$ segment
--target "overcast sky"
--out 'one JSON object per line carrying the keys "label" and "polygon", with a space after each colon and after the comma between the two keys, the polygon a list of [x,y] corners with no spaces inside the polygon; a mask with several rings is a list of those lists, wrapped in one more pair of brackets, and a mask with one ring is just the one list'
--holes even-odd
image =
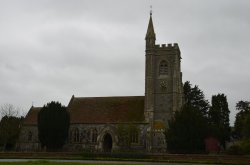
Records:
{"label": "overcast sky", "polygon": [[156,35],[156,43],[160,44],[169,43],[178,43],[182,53],[182,62],[183,82],[190,81],[193,85],[197,84],[204,92],[209,102],[212,95],[223,93],[227,96],[231,113],[231,125],[234,121],[235,112],[235,103],[241,100],[250,100],[250,65],[250,0],[244,0],[144,0],[35,0],[0,0],[0,105],[7,103],[20,107],[27,113],[33,102],[34,106],[42,106],[49,101],[56,100],[67,106],[72,95],[77,97],[100,96],[123,96],[144,95],[145,37],[149,16],[150,5],[153,5],[153,19]]}

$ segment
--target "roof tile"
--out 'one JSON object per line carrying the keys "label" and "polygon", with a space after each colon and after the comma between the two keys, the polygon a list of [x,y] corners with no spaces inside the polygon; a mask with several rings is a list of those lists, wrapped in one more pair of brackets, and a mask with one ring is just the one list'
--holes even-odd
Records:
{"label": "roof tile", "polygon": [[71,123],[112,123],[133,122],[144,122],[144,96],[136,96],[114,97],[75,97],[73,96],[69,104],[68,109],[70,113]]}

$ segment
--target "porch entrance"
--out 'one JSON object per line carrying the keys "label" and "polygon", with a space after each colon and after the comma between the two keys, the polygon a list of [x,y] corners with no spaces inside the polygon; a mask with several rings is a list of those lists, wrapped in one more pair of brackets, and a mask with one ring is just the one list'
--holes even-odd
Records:
{"label": "porch entrance", "polygon": [[106,133],[103,140],[103,151],[106,152],[111,152],[112,148],[112,138],[110,134],[108,133]]}

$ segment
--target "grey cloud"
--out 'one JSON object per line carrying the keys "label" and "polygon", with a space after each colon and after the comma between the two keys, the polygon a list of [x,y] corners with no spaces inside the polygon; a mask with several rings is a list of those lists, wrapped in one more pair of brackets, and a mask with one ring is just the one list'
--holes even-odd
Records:
{"label": "grey cloud", "polygon": [[28,110],[32,102],[38,107],[52,100],[58,100],[67,105],[72,94],[79,96],[144,95],[144,64],[145,60],[144,47],[144,41],[149,15],[149,4],[153,4],[153,19],[158,43],[178,42],[182,53],[182,61],[183,81],[189,80],[193,84],[198,84],[209,100],[212,94],[223,93],[227,94],[231,112],[231,124],[234,120],[235,110],[235,103],[241,99],[250,100],[248,86],[250,82],[249,67],[250,58],[249,53],[250,31],[248,18],[250,2],[243,0],[234,1],[222,0],[214,2],[207,0],[183,0],[167,1],[163,0],[153,1],[137,0],[119,1],[111,0],[99,1],[77,0],[71,1],[61,0],[49,1],[51,0],[35,1],[31,0],[15,1],[2,0],[0,4],[0,75],[1,79],[0,88],[0,104],[11,103]]}

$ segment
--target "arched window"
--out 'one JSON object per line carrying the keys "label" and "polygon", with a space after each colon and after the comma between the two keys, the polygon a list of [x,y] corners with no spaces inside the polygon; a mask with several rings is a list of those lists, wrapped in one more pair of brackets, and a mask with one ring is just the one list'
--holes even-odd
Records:
{"label": "arched window", "polygon": [[28,141],[32,141],[32,137],[33,135],[31,131],[29,131],[28,134]]}
{"label": "arched window", "polygon": [[95,128],[92,132],[92,143],[96,143],[97,141],[97,135],[98,137],[97,130]]}
{"label": "arched window", "polygon": [[130,139],[131,143],[138,143],[138,131],[136,130],[132,131],[131,134]]}
{"label": "arched window", "polygon": [[167,75],[168,73],[168,63],[165,61],[161,61],[159,67],[159,74],[162,75]]}
{"label": "arched window", "polygon": [[73,142],[79,142],[80,141],[79,134],[79,129],[77,128],[75,128],[73,132]]}
{"label": "arched window", "polygon": [[158,146],[162,144],[161,142],[161,138],[159,136],[157,139],[157,144]]}

